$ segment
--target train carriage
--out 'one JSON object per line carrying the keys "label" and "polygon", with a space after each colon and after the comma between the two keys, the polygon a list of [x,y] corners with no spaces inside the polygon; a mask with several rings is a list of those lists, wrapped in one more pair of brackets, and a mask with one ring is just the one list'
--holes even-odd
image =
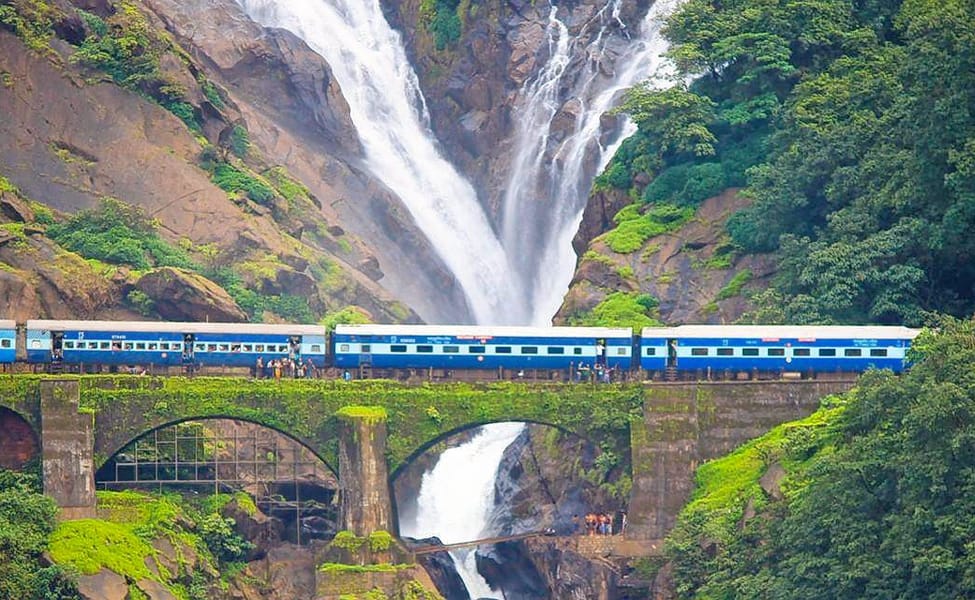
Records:
{"label": "train carriage", "polygon": [[16,321],[12,320],[0,320],[0,364],[13,364],[16,360],[16,346],[17,328]]}
{"label": "train carriage", "polygon": [[402,325],[338,325],[333,335],[332,348],[336,367],[347,369],[360,367],[421,369],[425,368],[448,369],[539,369],[552,370],[599,364],[618,369],[629,370],[632,358],[632,331],[626,328],[574,327],[506,327]]}
{"label": "train carriage", "polygon": [[642,331],[641,366],[646,370],[660,370],[661,366],[679,371],[740,371],[821,373],[834,372],[863,372],[870,368],[889,369],[898,372],[904,371],[907,350],[918,331],[904,327],[888,326],[730,326],[687,325],[671,328],[647,328]]}
{"label": "train carriage", "polygon": [[259,356],[265,361],[288,357],[313,360],[318,367],[324,367],[326,348],[324,327],[311,325],[275,325],[228,323],[136,322],[32,320],[27,322],[27,358],[32,363],[62,363],[68,365],[103,365],[116,366],[139,365],[170,366],[186,365],[240,367],[252,367]]}

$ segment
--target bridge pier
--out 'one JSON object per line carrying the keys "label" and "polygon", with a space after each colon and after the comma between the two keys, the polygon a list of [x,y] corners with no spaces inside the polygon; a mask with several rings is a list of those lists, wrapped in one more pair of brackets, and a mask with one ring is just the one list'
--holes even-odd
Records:
{"label": "bridge pier", "polygon": [[382,407],[346,406],[335,413],[340,422],[339,439],[339,479],[341,507],[340,527],[359,536],[366,536],[375,531],[385,531],[396,535],[398,530],[393,520],[391,499],[386,459],[387,415]]}
{"label": "bridge pier", "polygon": [[645,391],[642,421],[631,424],[632,485],[625,536],[629,539],[662,540],[676,524],[677,515],[687,502],[694,487],[694,473],[700,463],[726,454],[745,442],[762,435],[777,425],[806,417],[816,411],[823,397],[848,391],[853,381],[805,381],[703,382],[651,385]]}
{"label": "bridge pier", "polygon": [[94,426],[92,414],[79,414],[80,389],[78,380],[57,380],[40,382],[42,480],[44,493],[54,499],[60,509],[59,518],[66,519],[94,518],[95,514],[95,496],[93,452]]}

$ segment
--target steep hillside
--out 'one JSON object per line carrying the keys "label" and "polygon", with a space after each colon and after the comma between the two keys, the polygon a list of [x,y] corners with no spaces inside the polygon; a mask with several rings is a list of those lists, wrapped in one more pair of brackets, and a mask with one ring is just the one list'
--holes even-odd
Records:
{"label": "steep hillside", "polygon": [[[49,207],[53,221],[100,205],[102,198],[114,198],[141,211],[164,241],[185,251],[190,269],[215,281],[251,319],[309,319],[354,304],[381,321],[415,320],[419,317],[392,295],[429,315],[440,316],[424,290],[434,286],[453,298],[458,317],[467,309],[450,276],[393,197],[357,168],[358,146],[341,93],[329,76],[328,67],[299,41],[284,32],[266,33],[241,15],[233,1],[185,3],[26,1],[0,3],[0,176],[6,177],[7,196]],[[51,300],[88,295],[42,274],[48,260],[10,259],[4,297],[37,296],[48,300],[2,307],[28,316],[91,317],[148,308],[126,300],[126,293],[146,270],[166,265],[101,256],[75,245],[78,255],[138,271],[121,285],[100,274],[91,302]],[[28,243],[43,238],[43,223],[28,230]],[[32,220],[13,214],[13,223]],[[51,256],[69,248],[50,247]]]}
{"label": "steep hillside", "polygon": [[[672,45],[669,54],[685,82],[662,91],[640,86],[629,94],[622,109],[636,121],[640,131],[623,145],[595,187],[598,192],[625,200],[612,224],[604,217],[601,228],[588,227],[589,238],[614,228],[608,237],[629,237],[658,211],[698,210],[700,203],[727,188],[740,188],[750,204],[721,203],[734,212],[726,226],[726,245],[738,256],[765,256],[776,272],[767,291],[753,296],[753,319],[778,322],[893,323],[920,324],[929,311],[969,316],[975,308],[972,231],[975,227],[975,177],[973,173],[975,38],[972,0],[867,2],[829,0],[813,3],[773,3],[757,11],[749,1],[688,0],[668,20],[665,34]],[[641,235],[646,244],[632,250],[646,252],[660,242]],[[675,313],[672,320],[699,319],[708,315]]]}

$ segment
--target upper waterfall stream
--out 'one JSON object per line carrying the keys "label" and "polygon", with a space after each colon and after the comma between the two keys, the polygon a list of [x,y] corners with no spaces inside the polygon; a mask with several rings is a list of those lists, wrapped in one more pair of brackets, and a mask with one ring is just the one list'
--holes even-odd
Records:
{"label": "upper waterfall stream", "polygon": [[[613,131],[604,130],[604,116],[625,89],[657,73],[665,46],[660,34],[662,20],[681,0],[657,0],[638,27],[629,27],[621,19],[622,0],[607,0],[584,25],[569,28],[566,8],[549,1],[545,48],[539,52],[539,65],[517,93],[512,116],[516,124],[509,144],[500,145],[511,154],[500,177],[500,223],[491,223],[472,184],[441,154],[430,127],[427,105],[398,33],[387,24],[378,0],[236,0],[251,18],[265,26],[290,30],[327,61],[346,98],[371,173],[399,197],[463,289],[476,323],[549,325],[570,283],[577,260],[570,243],[578,228],[593,179],[634,128],[624,122]],[[400,523],[402,534],[416,537],[437,536],[447,543],[490,536],[484,525],[493,503],[493,483],[503,451],[524,427],[521,423],[490,426],[468,443],[445,452],[434,469],[425,476],[418,501],[420,518],[414,523]],[[504,597],[490,590],[475,569],[473,550],[453,555],[472,597]],[[554,135],[554,123],[560,114],[574,114],[574,125],[569,135]]]}
{"label": "upper waterfall stream", "polygon": [[326,59],[342,89],[372,174],[403,200],[417,224],[460,283],[477,323],[516,324],[526,320],[524,304],[516,302],[518,282],[512,282],[506,255],[479,202],[474,187],[440,154],[428,124],[429,118],[416,75],[408,60],[399,34],[389,26],[382,13],[378,0],[237,0],[249,16],[262,25],[290,30]]}

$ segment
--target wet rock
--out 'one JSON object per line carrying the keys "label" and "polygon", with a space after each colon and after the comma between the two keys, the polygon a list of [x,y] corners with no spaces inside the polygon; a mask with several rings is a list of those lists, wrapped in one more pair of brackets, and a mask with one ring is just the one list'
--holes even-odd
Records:
{"label": "wet rock", "polygon": [[[450,555],[445,551],[417,555],[417,561],[426,571],[441,595],[450,600],[470,600],[470,596],[463,581],[457,571]],[[418,547],[438,545],[442,544],[441,540],[435,537],[421,539],[405,538],[409,546]]]}
{"label": "wet rock", "polygon": [[153,300],[155,309],[163,319],[178,321],[246,322],[247,316],[230,296],[227,292],[211,281],[197,274],[180,269],[165,267],[149,272],[140,279],[135,286]]}
{"label": "wet rock", "polygon": [[103,569],[94,575],[84,575],[78,577],[78,589],[82,597],[86,600],[127,600],[129,591],[128,585],[123,577],[110,570]]}
{"label": "wet rock", "polygon": [[7,192],[0,192],[0,214],[7,219],[11,221],[24,223],[34,221],[35,217],[34,211],[30,207],[28,203],[15,194]]}

